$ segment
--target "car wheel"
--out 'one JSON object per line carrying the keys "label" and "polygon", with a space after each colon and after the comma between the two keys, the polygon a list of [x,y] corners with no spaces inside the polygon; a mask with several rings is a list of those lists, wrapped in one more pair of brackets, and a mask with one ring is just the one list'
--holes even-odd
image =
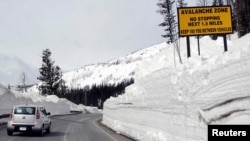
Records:
{"label": "car wheel", "polygon": [[39,136],[41,136],[42,137],[44,133],[44,127],[42,126],[40,131],[38,132]]}
{"label": "car wheel", "polygon": [[8,136],[12,136],[13,135],[13,131],[7,130],[7,132]]}
{"label": "car wheel", "polygon": [[51,131],[51,125],[50,123],[47,129],[46,128],[46,133],[50,133]]}

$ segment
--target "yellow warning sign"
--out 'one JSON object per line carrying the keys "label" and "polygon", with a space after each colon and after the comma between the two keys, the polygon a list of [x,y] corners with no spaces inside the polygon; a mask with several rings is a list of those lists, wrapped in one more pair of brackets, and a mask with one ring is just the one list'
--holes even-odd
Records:
{"label": "yellow warning sign", "polygon": [[232,25],[232,17],[231,6],[220,6],[216,7],[182,7],[177,9],[178,13],[179,29],[179,35],[182,36],[204,35],[223,34],[228,34],[233,32]]}

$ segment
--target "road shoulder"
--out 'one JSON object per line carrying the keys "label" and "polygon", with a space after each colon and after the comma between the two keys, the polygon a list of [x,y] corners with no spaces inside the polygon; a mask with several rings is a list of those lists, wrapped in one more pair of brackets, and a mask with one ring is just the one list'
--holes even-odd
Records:
{"label": "road shoulder", "polygon": [[115,131],[110,128],[106,126],[101,123],[101,119],[99,119],[95,121],[95,124],[99,127],[106,133],[111,136],[117,141],[136,141],[133,139],[128,137],[121,134],[116,133]]}

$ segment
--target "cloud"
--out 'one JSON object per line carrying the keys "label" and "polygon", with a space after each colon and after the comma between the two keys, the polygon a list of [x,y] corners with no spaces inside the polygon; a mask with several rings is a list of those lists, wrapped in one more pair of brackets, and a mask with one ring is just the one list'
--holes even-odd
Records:
{"label": "cloud", "polygon": [[164,31],[158,24],[162,21],[162,17],[156,12],[157,8],[157,0],[152,1],[138,0],[112,0],[104,1],[82,0],[31,0],[8,0],[0,2],[0,52],[11,55],[18,56],[28,64],[38,68],[41,64],[41,54],[44,49],[49,48],[53,53],[52,57],[63,70],[71,70],[87,64],[106,61],[114,58],[128,54],[133,51],[164,41],[161,37]]}

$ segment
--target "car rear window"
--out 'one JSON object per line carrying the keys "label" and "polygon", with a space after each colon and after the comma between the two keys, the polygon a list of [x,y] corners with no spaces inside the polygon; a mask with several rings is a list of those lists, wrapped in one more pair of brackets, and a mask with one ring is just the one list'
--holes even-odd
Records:
{"label": "car rear window", "polygon": [[14,114],[20,114],[31,115],[35,115],[35,112],[36,108],[34,107],[16,107],[14,111]]}

